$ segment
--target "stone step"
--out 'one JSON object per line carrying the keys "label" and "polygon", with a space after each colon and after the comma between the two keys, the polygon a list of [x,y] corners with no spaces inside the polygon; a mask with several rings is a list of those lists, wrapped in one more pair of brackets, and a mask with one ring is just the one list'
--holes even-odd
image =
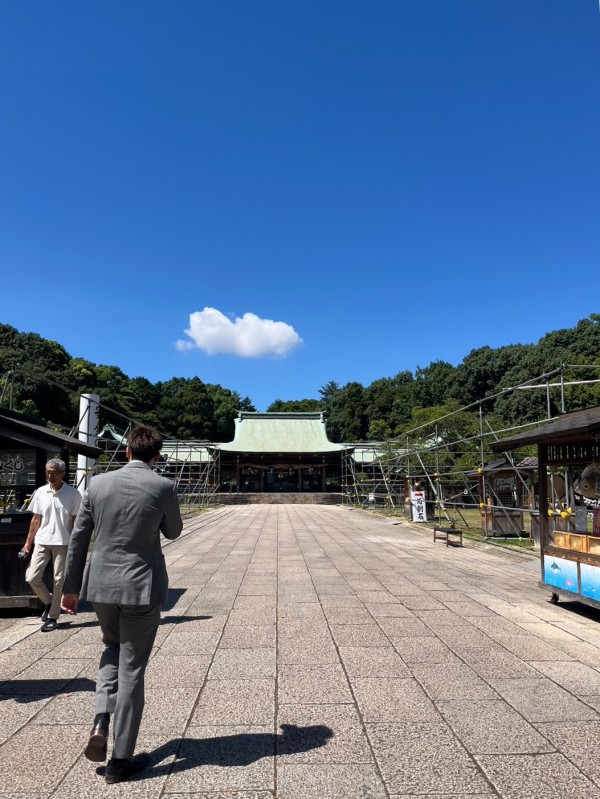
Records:
{"label": "stone step", "polygon": [[338,493],[301,492],[245,493],[239,493],[220,493],[216,495],[216,501],[220,504],[308,504],[331,505],[342,505],[342,495]]}

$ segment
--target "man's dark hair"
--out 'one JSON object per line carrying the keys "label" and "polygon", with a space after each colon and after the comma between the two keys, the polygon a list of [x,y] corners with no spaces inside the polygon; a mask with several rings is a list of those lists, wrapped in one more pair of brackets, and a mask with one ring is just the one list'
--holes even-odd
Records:
{"label": "man's dark hair", "polygon": [[128,434],[128,445],[131,451],[133,458],[147,463],[160,453],[163,443],[163,438],[157,429],[153,427],[144,425],[138,425]]}

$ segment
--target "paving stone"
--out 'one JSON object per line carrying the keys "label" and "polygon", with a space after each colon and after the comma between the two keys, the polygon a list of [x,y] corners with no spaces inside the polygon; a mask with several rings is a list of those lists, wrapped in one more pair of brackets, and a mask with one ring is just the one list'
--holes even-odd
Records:
{"label": "paving stone", "polygon": [[[0,799],[96,799],[119,794],[160,799],[161,792],[213,799],[300,799],[304,796],[481,799],[500,795],[508,799],[520,783],[511,772],[547,757],[549,780],[524,781],[523,799],[543,799],[556,773],[558,799],[574,768],[573,797],[600,795],[595,755],[600,745],[600,624],[575,602],[554,607],[537,587],[538,575],[523,557],[476,544],[450,551],[431,542],[431,531],[339,507],[283,506],[230,508],[197,516],[183,539],[165,544],[173,588],[146,674],[147,702],[137,747],[150,751],[151,767],[124,786],[105,786],[100,768],[81,757],[93,712],[93,688],[102,644],[95,614],[85,611],[50,635],[40,635],[38,619],[16,619],[0,631],[0,705],[0,779],[18,776],[4,761],[6,752],[29,752],[28,767],[36,766],[31,751],[55,752],[55,740],[66,732],[69,755],[46,779],[22,788],[16,780]],[[50,677],[48,694],[21,694],[25,670],[30,684]],[[498,771],[493,786],[474,761]],[[506,757],[518,758],[509,768],[497,764]],[[277,660],[274,647],[276,621],[278,625]],[[80,672],[71,671],[72,662],[80,660]],[[281,752],[275,769],[275,744]]]}
{"label": "paving stone", "polygon": [[[490,794],[477,793],[475,794],[471,793],[467,794],[461,793],[447,793],[435,793],[419,794],[417,799],[490,799]],[[390,794],[389,799],[415,799],[415,794]]]}
{"label": "paving stone", "polygon": [[386,647],[390,645],[389,640],[376,623],[373,622],[369,625],[363,624],[359,625],[343,624],[331,624],[331,633],[337,646]]}
{"label": "paving stone", "polygon": [[521,635],[517,636],[513,635],[497,635],[494,639],[508,650],[524,661],[570,661],[574,659],[569,655],[545,641],[533,636]]}
{"label": "paving stone", "polygon": [[359,716],[354,706],[350,705],[279,705],[277,723],[284,735],[278,735],[276,743],[276,752],[279,765],[290,763],[343,763],[352,764],[372,762],[369,745]]}
{"label": "paving stone", "polygon": [[412,673],[424,689],[430,698],[434,700],[467,699],[497,699],[498,695],[474,672],[463,663],[433,664],[425,663],[411,665]]}
{"label": "paving stone", "polygon": [[223,649],[216,652],[211,666],[208,673],[208,680],[221,679],[233,679],[265,677],[276,677],[276,652],[274,647],[267,649]]}
{"label": "paving stone", "polygon": [[498,640],[497,636],[517,636],[521,635],[526,636],[530,634],[523,626],[515,623],[495,614],[486,616],[474,617],[470,617],[469,621],[481,631],[494,640]]}
{"label": "paving stone", "polygon": [[402,724],[398,723],[378,724],[367,724],[367,732],[386,785],[390,794],[425,795],[429,793],[440,794],[493,794],[493,790],[481,774],[475,762],[465,750],[444,721],[431,723]]}
{"label": "paving stone", "polygon": [[538,671],[576,696],[586,698],[591,695],[600,695],[600,672],[583,663],[558,661],[554,662],[543,661],[531,663]]}
{"label": "paving stone", "polygon": [[48,660],[38,660],[18,674],[16,678],[0,685],[0,694],[54,694],[60,692],[73,680],[78,676],[86,664],[87,660],[46,659]]}
{"label": "paving stone", "polygon": [[540,621],[535,622],[522,622],[516,625],[526,633],[548,641],[558,646],[561,642],[568,643],[574,643],[580,641],[576,637],[558,627],[554,624]]}
{"label": "paving stone", "polygon": [[360,601],[365,604],[374,603],[397,603],[396,595],[386,591],[376,591],[367,591],[357,592],[357,596]]}
{"label": "paving stone", "polygon": [[375,767],[370,765],[329,764],[325,765],[301,765],[285,764],[278,769],[277,778],[277,799],[368,799],[386,799],[386,792]]}
{"label": "paving stone", "polygon": [[336,663],[331,665],[311,666],[283,665],[279,667],[278,680],[278,703],[283,704],[305,704],[309,703],[322,704],[353,702],[347,679],[340,665]]}
{"label": "paving stone", "polygon": [[[45,702],[40,710],[31,723],[36,724],[52,724],[56,725],[63,724],[80,724],[91,725],[94,717],[94,692],[90,690],[82,692],[66,692],[53,696],[49,702]],[[3,702],[2,711],[6,708]]]}
{"label": "paving stone", "polygon": [[324,642],[315,644],[309,640],[287,639],[289,640],[279,640],[277,651],[277,661],[278,665],[315,665],[337,663],[338,659],[336,651],[332,641]]}
{"label": "paving stone", "polygon": [[523,678],[535,678],[540,674],[533,667],[499,646],[486,649],[476,648],[472,649],[457,647],[455,643],[461,657],[479,676],[488,681],[506,678],[514,679]]}
{"label": "paving stone", "polygon": [[325,623],[325,617],[320,604],[316,602],[312,603],[306,603],[280,604],[278,610],[279,621],[292,620],[302,620],[306,623],[308,620],[312,623]]}
{"label": "paving stone", "polygon": [[383,678],[349,678],[357,700],[359,709],[365,722],[380,722],[399,721],[408,722],[437,720],[439,717],[434,705],[415,680],[409,679]]}
{"label": "paving stone", "polygon": [[504,799],[522,799],[526,797],[533,799],[597,799],[600,790],[561,753],[531,755],[480,755],[477,759],[487,777]]}
{"label": "paving stone", "polygon": [[205,680],[211,660],[210,655],[163,654],[160,649],[158,654],[150,660],[145,673],[145,683],[146,689],[154,689],[161,688],[167,691],[173,688],[187,687],[190,691],[201,686]]}
{"label": "paving stone", "polygon": [[221,635],[221,630],[210,630],[196,633],[178,632],[171,634],[161,646],[161,651],[163,654],[184,655],[182,654],[211,655],[215,651]]}
{"label": "paving stone", "polygon": [[390,602],[388,603],[367,603],[366,608],[371,615],[375,618],[390,617],[396,617],[413,618],[413,614],[405,605],[400,602]]}
{"label": "paving stone", "polygon": [[235,726],[244,725],[273,725],[275,713],[274,705],[275,679],[227,679],[225,680],[209,680],[205,685],[191,722],[194,726],[225,725]]}
{"label": "paving stone", "polygon": [[219,645],[222,648],[246,649],[275,647],[276,637],[276,628],[273,623],[272,625],[250,625],[246,626],[230,625],[226,627]]}
{"label": "paving stone", "polygon": [[410,678],[411,672],[395,650],[391,647],[354,647],[340,646],[339,651],[345,670],[350,677],[387,677]]}
{"label": "paving stone", "polygon": [[532,753],[554,751],[555,747],[518,713],[503,701],[474,699],[476,700],[442,701],[437,703],[438,709],[468,751],[473,754]]}
{"label": "paving stone", "polygon": [[35,793],[54,790],[79,756],[84,727],[75,725],[64,725],[60,727],[60,746],[57,746],[57,731],[52,725],[30,725],[23,728],[2,745],[0,764],[0,795],[8,793],[17,794]]}
{"label": "paving stone", "polygon": [[390,636],[391,642],[403,660],[409,665],[416,663],[429,663],[438,664],[459,662],[456,656],[449,647],[440,640],[434,636],[424,637],[410,637],[404,636],[400,637]]}
{"label": "paving stone", "polygon": [[375,623],[373,617],[365,608],[330,607],[324,611],[328,622],[332,625],[364,625],[371,626]]}
{"label": "paving stone", "polygon": [[527,679],[496,679],[491,681],[491,685],[504,699],[530,722],[542,722],[588,720],[598,720],[599,716],[595,711],[559,686],[545,678],[529,678]]}
{"label": "paving stone", "polygon": [[[125,783],[118,785],[107,785],[104,780],[105,764],[96,764],[88,761],[81,755],[72,769],[65,777],[58,789],[52,796],[61,799],[108,799],[115,796],[131,796],[137,799],[154,799],[162,794],[163,782],[170,772],[179,741],[162,742],[155,737],[147,738],[140,736],[138,749],[147,751],[149,758],[149,766]],[[109,757],[111,747],[109,742]]]}
{"label": "paving stone", "polygon": [[383,617],[378,619],[379,624],[386,635],[390,638],[408,637],[412,638],[432,636],[435,634],[424,623],[414,616],[411,618],[403,618]]}
{"label": "paving stone", "polygon": [[34,651],[17,651],[12,649],[0,652],[0,681],[8,680],[15,677],[27,668],[37,660],[38,656]]}
{"label": "paving stone", "polygon": [[600,760],[597,755],[600,750],[600,721],[580,722],[556,723],[544,723],[535,725],[539,732],[550,741],[586,775],[600,786]]}
{"label": "paving stone", "polygon": [[5,697],[1,704],[0,723],[0,744],[4,743],[29,721],[38,715],[45,705],[49,703],[53,697],[48,695],[33,694],[35,695],[20,695],[12,697]]}
{"label": "paving stone", "polygon": [[402,604],[408,609],[412,611],[422,611],[441,610],[445,607],[440,601],[429,594],[425,592],[415,595],[402,595]]}
{"label": "paving stone", "polygon": [[204,791],[273,791],[275,744],[275,737],[271,731],[249,726],[224,727],[195,726],[190,728],[189,735],[182,743],[171,775],[166,783],[166,795],[181,793],[187,794]]}

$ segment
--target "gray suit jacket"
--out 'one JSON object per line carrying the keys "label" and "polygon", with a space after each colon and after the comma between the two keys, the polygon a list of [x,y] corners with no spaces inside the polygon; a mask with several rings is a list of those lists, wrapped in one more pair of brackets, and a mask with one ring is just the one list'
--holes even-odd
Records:
{"label": "gray suit jacket", "polygon": [[[182,524],[175,483],[156,474],[150,467],[139,461],[130,461],[123,468],[94,477],[84,497],[70,539],[63,592],[80,594],[80,598],[95,602],[134,605],[162,604],[167,600],[168,580],[166,567],[160,544],[160,533],[170,539],[175,539],[181,534]],[[87,567],[86,560],[92,533],[94,531],[94,545]]]}

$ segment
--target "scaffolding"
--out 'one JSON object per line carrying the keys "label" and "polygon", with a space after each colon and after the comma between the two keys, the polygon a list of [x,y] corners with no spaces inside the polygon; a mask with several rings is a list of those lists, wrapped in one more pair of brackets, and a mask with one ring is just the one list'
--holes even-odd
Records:
{"label": "scaffolding", "polygon": [[177,485],[181,505],[200,506],[211,505],[215,503],[220,484],[220,450],[206,441],[165,441],[161,453],[162,459],[156,470],[163,475],[173,480]]}
{"label": "scaffolding", "polygon": [[[168,439],[163,444],[160,458],[155,467],[157,473],[176,482],[180,504],[192,508],[216,504],[220,480],[220,453],[218,448],[206,441],[183,441]],[[98,444],[104,451],[97,463],[97,473],[101,473],[121,467],[126,461],[127,435],[133,422],[123,431],[113,425],[107,423],[99,433]]]}
{"label": "scaffolding", "polygon": [[[559,368],[475,402],[443,414],[409,430],[400,437],[377,443],[352,445],[342,459],[342,486],[344,503],[355,507],[372,508],[379,507],[411,517],[410,492],[416,489],[424,492],[427,520],[441,524],[476,527],[487,537],[515,536],[528,538],[536,532],[540,509],[536,505],[536,488],[532,474],[538,469],[535,457],[515,462],[507,452],[505,464],[499,464],[490,444],[501,438],[545,424],[552,419],[551,392],[560,392],[558,404],[561,413],[567,412],[567,389],[572,386],[597,385],[600,379],[566,380],[566,375],[575,370],[600,370],[599,365],[565,365]],[[502,426],[493,411],[495,400],[513,392],[538,390],[546,392],[546,415],[538,420],[508,427]],[[577,501],[573,492],[573,476],[567,471],[550,475],[548,490],[550,511],[555,517],[556,530],[566,523]],[[489,478],[494,469],[508,477],[499,485]],[[520,520],[529,514],[529,526]]]}
{"label": "scaffolding", "polygon": [[[342,501],[348,505],[365,508],[382,508],[394,513],[410,514],[410,493],[417,488],[424,492],[428,519],[451,523],[458,521],[466,527],[479,527],[488,535],[488,514],[494,520],[504,517],[509,534],[528,535],[535,526],[536,506],[536,491],[532,481],[527,482],[524,463],[515,463],[508,454],[506,471],[514,473],[514,485],[508,490],[505,485],[501,490],[486,478],[486,471],[496,456],[490,445],[500,438],[539,426],[553,419],[551,398],[552,392],[559,392],[557,406],[562,414],[567,411],[569,389],[600,384],[600,379],[565,379],[578,370],[599,371],[600,365],[564,365],[564,366],[470,404],[443,414],[409,430],[400,437],[381,442],[345,444],[341,459]],[[221,486],[221,459],[219,445],[204,441],[181,441],[165,436],[164,454],[156,470],[176,481],[183,505],[192,506],[216,504]],[[126,440],[134,420],[100,403],[104,424],[97,443],[103,450],[94,470],[99,473],[123,466],[126,461]],[[533,422],[503,428],[492,410],[497,399],[514,392],[534,390],[546,392],[546,416]],[[550,475],[549,494],[551,509],[561,519],[575,504],[572,475],[567,469]],[[530,516],[529,532],[519,523],[517,511]],[[63,430],[73,436],[79,435],[80,421],[70,430]],[[73,460],[68,473],[76,475],[77,463]],[[522,497],[521,508],[511,499],[512,495]],[[6,379],[3,396],[11,382]],[[479,516],[480,525],[474,524],[474,516]],[[574,400],[581,408],[581,396]],[[54,381],[47,379],[50,385],[59,386]],[[537,465],[529,463],[531,473]]]}

